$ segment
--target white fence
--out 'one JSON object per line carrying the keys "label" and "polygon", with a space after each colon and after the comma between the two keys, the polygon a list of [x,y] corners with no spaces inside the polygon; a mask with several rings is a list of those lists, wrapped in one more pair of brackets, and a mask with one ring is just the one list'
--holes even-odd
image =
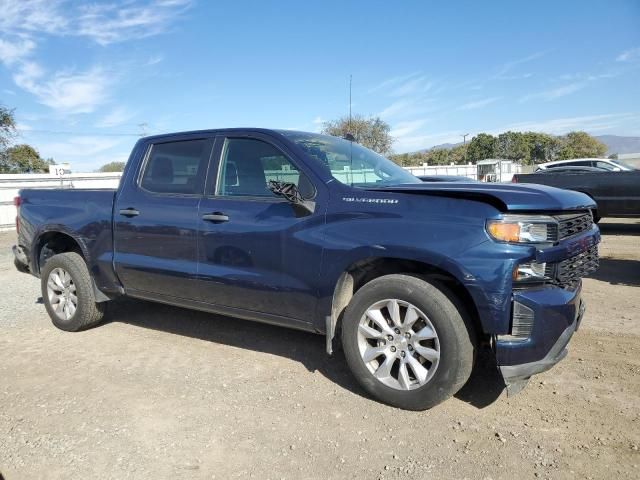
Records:
{"label": "white fence", "polygon": [[[21,188],[117,188],[122,173],[117,173],[81,173],[69,174],[59,177],[48,174],[0,174],[0,230],[6,230],[15,228],[16,210],[13,201]],[[446,175],[463,176],[478,180],[478,165],[448,165],[409,167],[404,168],[415,175]],[[376,174],[372,171],[361,170],[340,172],[340,178],[347,182],[366,181],[368,175],[376,179]],[[520,172],[521,166],[513,164],[513,170],[511,165],[494,175],[495,181],[510,181],[514,173]],[[292,175],[298,175],[294,172],[270,172],[280,180],[286,180]],[[484,175],[480,180],[487,180]]]}
{"label": "white fence", "polygon": [[421,166],[403,167],[415,176],[431,176],[438,175],[461,176],[467,177],[471,179],[477,180],[477,169],[476,165],[438,165],[434,166],[425,165]]}
{"label": "white fence", "polygon": [[59,177],[48,174],[0,174],[0,230],[15,229],[16,210],[14,204],[14,198],[18,195],[18,191],[23,188],[93,188],[100,189],[117,188],[122,173],[81,173],[69,174]]}

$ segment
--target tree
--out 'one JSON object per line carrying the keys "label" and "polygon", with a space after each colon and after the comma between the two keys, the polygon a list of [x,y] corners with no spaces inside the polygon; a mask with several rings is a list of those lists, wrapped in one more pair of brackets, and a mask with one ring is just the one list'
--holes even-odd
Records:
{"label": "tree", "polygon": [[51,160],[45,160],[41,158],[37,150],[31,146],[26,144],[19,144],[6,149],[6,159],[0,167],[4,173],[47,173],[49,170],[49,165],[55,163]]}
{"label": "tree", "polygon": [[354,115],[350,120],[349,117],[342,117],[336,120],[325,122],[322,128],[322,133],[339,137],[344,137],[348,134],[352,134],[356,142],[380,154],[389,154],[393,143],[393,139],[390,135],[390,126],[378,117],[365,117],[361,115]]}
{"label": "tree", "polygon": [[495,157],[496,138],[490,134],[480,133],[472,138],[472,139],[468,146],[467,153],[468,161],[475,163],[480,160],[491,158]]}
{"label": "tree", "polygon": [[523,134],[519,132],[507,131],[507,132],[500,134],[497,138],[495,151],[497,158],[507,159],[521,162],[524,164],[528,164],[530,160],[530,156],[529,150],[524,138]]}
{"label": "tree", "polygon": [[594,158],[603,157],[605,154],[607,149],[606,145],[582,131],[576,131],[568,133],[562,140],[562,145],[557,156],[559,160],[578,158]]}
{"label": "tree", "polygon": [[115,162],[111,162],[104,165],[99,168],[99,172],[104,172],[102,173],[111,172],[121,172],[123,171],[125,166],[125,162],[117,161],[113,161]]}
{"label": "tree", "polygon": [[450,162],[449,158],[450,150],[448,149],[441,148],[439,149],[433,149],[428,152],[428,156],[425,160],[428,164],[433,165],[448,165]]}
{"label": "tree", "polygon": [[0,105],[0,150],[4,150],[8,145],[15,134],[15,127],[16,127],[14,115],[12,110],[6,108]]}
{"label": "tree", "polygon": [[525,132],[523,135],[529,150],[529,158],[533,164],[541,163],[555,160],[561,147],[561,139],[557,137],[548,134],[535,132]]}
{"label": "tree", "polygon": [[463,144],[452,147],[449,152],[449,162],[458,165],[467,163],[467,151],[470,144]]}
{"label": "tree", "polygon": [[9,166],[9,160],[7,154],[6,148],[15,134],[15,121],[13,111],[6,108],[0,105],[0,173],[6,173],[10,171]]}

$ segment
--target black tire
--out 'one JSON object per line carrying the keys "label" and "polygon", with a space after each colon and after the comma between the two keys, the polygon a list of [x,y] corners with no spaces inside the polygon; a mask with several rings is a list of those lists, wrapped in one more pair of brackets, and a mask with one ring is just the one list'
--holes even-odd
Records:
{"label": "black tire", "polygon": [[[347,362],[358,383],[372,396],[389,405],[408,410],[425,410],[442,402],[456,393],[468,380],[472,370],[474,358],[474,333],[463,307],[455,296],[443,285],[437,282],[408,275],[394,274],[376,278],[359,289],[354,296],[345,311],[342,324],[342,343]],[[432,378],[422,386],[411,390],[400,390],[386,385],[380,381],[370,372],[362,358],[358,344],[358,326],[368,308],[375,303],[387,299],[397,299],[412,304],[423,312],[429,319],[437,333],[439,341],[440,355],[439,363]]]}
{"label": "black tire", "polygon": [[[48,259],[41,272],[41,288],[43,301],[47,311],[54,325],[61,330],[73,332],[84,330],[96,325],[103,319],[106,308],[106,302],[96,303],[91,277],[84,260],[79,254],[71,252],[54,255]],[[75,312],[68,320],[60,318],[52,306],[49,298],[47,284],[51,272],[57,268],[61,268],[69,274],[76,289],[77,305]]]}

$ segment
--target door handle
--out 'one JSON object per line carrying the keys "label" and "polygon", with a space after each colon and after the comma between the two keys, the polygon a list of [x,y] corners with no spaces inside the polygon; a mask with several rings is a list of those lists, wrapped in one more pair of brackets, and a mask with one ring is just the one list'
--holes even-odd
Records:
{"label": "door handle", "polygon": [[119,214],[128,217],[134,217],[139,215],[140,213],[137,209],[133,208],[126,208],[128,209],[123,209],[119,210]]}
{"label": "door handle", "polygon": [[225,222],[229,220],[228,216],[220,212],[213,212],[215,213],[207,214],[202,215],[202,219],[206,221],[210,221],[216,223]]}

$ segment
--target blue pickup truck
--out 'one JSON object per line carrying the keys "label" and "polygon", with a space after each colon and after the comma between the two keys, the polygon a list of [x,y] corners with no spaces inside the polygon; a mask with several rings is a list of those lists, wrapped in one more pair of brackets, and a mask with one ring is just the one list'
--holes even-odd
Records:
{"label": "blue pickup truck", "polygon": [[349,140],[312,133],[258,129],[222,129],[144,137],[134,146],[117,190],[22,190],[18,199],[18,243],[14,248],[16,268],[40,278],[44,304],[55,326],[66,331],[78,331],[100,323],[109,300],[127,296],[324,334],[329,355],[339,338],[350,369],[361,386],[375,398],[401,408],[419,410],[432,407],[457,392],[469,378],[479,348],[491,349],[509,392],[521,390],[531,376],[551,368],[566,355],[566,347],[582,318],[581,278],[598,268],[599,231],[592,218],[593,200],[583,194],[544,186],[450,182],[424,183],[385,158]]}

